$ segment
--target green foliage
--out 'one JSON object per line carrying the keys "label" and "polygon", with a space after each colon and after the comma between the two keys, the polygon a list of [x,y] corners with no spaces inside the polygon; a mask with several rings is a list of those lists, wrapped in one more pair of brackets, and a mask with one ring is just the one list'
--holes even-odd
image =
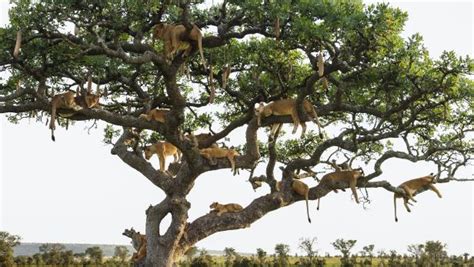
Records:
{"label": "green foliage", "polygon": [[[224,126],[248,110],[245,101],[260,96],[267,100],[282,97],[295,97],[314,68],[308,62],[309,55],[323,48],[328,64],[346,64],[342,71],[330,73],[332,80],[329,90],[324,91],[318,82],[308,98],[318,106],[332,104],[339,93],[343,103],[350,106],[368,108],[360,117],[347,116],[344,112],[333,112],[324,116],[324,120],[348,128],[355,128],[354,122],[364,123],[379,122],[382,129],[409,128],[417,137],[416,147],[421,151],[428,149],[438,140],[453,142],[456,125],[472,123],[472,101],[464,101],[472,97],[473,82],[466,77],[474,68],[474,62],[468,57],[459,57],[448,50],[438,59],[431,59],[421,37],[417,33],[405,41],[400,36],[407,18],[406,13],[385,3],[366,6],[360,1],[271,1],[263,9],[261,1],[227,1],[227,15],[245,17],[232,31],[246,30],[255,25],[262,25],[272,32],[275,17],[279,17],[283,26],[281,42],[255,35],[243,40],[231,39],[225,45],[205,50],[207,56],[218,78],[224,66],[230,65],[234,75],[227,86],[240,94],[237,98],[218,89],[217,104],[226,104],[225,109],[217,109],[212,112],[188,111],[182,128],[196,130],[218,125]],[[157,97],[166,97],[165,84],[152,63],[128,64],[118,57],[101,54],[80,52],[88,45],[108,41],[126,46],[132,45],[137,31],[150,28],[147,24],[161,8],[160,3],[151,1],[139,4],[133,1],[37,1],[15,0],[10,11],[11,25],[0,29],[0,60],[10,58],[17,29],[21,29],[25,41],[20,57],[30,69],[44,68],[49,86],[49,94],[66,90],[84,82],[86,73],[92,71],[95,80],[109,80],[107,85],[109,109],[121,113],[138,109],[143,103],[130,82],[121,81],[112,77],[131,77],[144,92]],[[278,144],[279,159],[283,162],[310,155],[320,141],[312,135],[302,140],[286,140]],[[180,75],[182,93],[191,101],[201,101],[207,96],[195,87],[207,76],[198,70],[200,66],[195,56],[187,62],[194,76],[192,81]],[[37,78],[14,71],[1,90],[13,93],[20,76],[24,87],[37,87]],[[391,146],[376,142],[369,142],[358,146],[367,161],[391,149]],[[82,45],[47,36],[69,31],[73,25],[77,25]],[[218,15],[218,5],[206,12],[192,5],[191,14],[192,21],[204,21]],[[171,3],[164,21],[175,22],[180,18],[178,5]],[[104,142],[109,143],[121,131],[107,127],[104,133]],[[406,100],[411,100],[397,112],[389,112]],[[149,32],[143,32],[143,42],[151,43]],[[473,145],[461,140],[455,142],[456,146]],[[13,101],[18,104],[28,99],[25,95]],[[377,112],[389,113],[381,122]],[[10,116],[10,121],[15,122],[23,117]],[[64,77],[75,77],[73,84]],[[138,56],[144,51],[128,52]],[[442,128],[443,134],[435,135]]]}
{"label": "green foliage", "polygon": [[104,137],[103,142],[107,144],[112,144],[112,140],[120,135],[120,130],[114,128],[113,125],[108,124],[104,129]]}
{"label": "green foliage", "polygon": [[316,241],[317,243],[317,238],[315,237],[313,238],[300,238],[298,248],[306,254],[310,261],[311,262],[313,258],[317,255],[317,250],[315,249]]}
{"label": "green foliage", "polygon": [[63,252],[62,251],[61,258],[61,265],[66,266],[70,265],[74,263],[74,255],[72,250],[68,250]]}
{"label": "green foliage", "polygon": [[199,129],[207,128],[212,125],[214,121],[213,117],[211,113],[205,113],[203,114],[187,114],[186,117],[186,122],[182,128],[184,129],[188,129],[192,131],[195,131]]}
{"label": "green foliage", "polygon": [[204,267],[213,266],[214,262],[215,263],[212,257],[208,253],[205,249],[201,249],[200,254],[198,257],[193,258],[192,262],[191,263],[191,267]]}
{"label": "green foliage", "polygon": [[235,249],[230,247],[225,247],[227,248],[224,248],[225,257],[226,265],[229,266],[235,259],[239,257],[239,255],[237,254]]}
{"label": "green foliage", "polygon": [[61,244],[57,243],[45,243],[40,246],[39,249],[40,252],[44,262],[47,264],[52,265],[57,265],[61,264],[64,252],[65,252],[65,246]]}
{"label": "green foliage", "polygon": [[12,235],[7,232],[1,231],[0,232],[0,266],[8,266],[13,264],[13,247],[14,247],[20,244],[21,237],[16,235]]}
{"label": "green foliage", "polygon": [[343,255],[343,256],[341,259],[341,264],[346,265],[348,265],[350,261],[349,262],[350,250],[353,248],[357,241],[355,240],[351,240],[337,239],[335,242],[331,243],[336,250],[340,251]]}
{"label": "green foliage", "polygon": [[306,158],[310,157],[315,148],[320,144],[321,140],[318,135],[311,131],[306,134],[304,138],[291,139],[284,141],[278,142],[276,148],[278,157],[278,161],[283,163],[287,163],[292,160],[299,158]]}
{"label": "green foliage", "polygon": [[[439,241],[426,241],[426,244],[413,244],[408,246],[408,252],[412,254],[415,258],[417,264],[426,265],[436,265],[441,263],[446,260],[447,260],[448,256],[447,252],[445,251],[446,245]],[[452,259],[456,262],[456,257]]]}
{"label": "green foliage", "polygon": [[125,246],[116,246],[114,250],[114,258],[115,258],[121,262],[125,262],[129,255],[129,251],[127,247]]}
{"label": "green foliage", "polygon": [[[439,241],[427,241],[423,244],[417,244],[408,246],[408,251],[413,254],[410,256],[398,254],[396,250],[390,250],[388,255],[380,254],[378,258],[373,256],[374,245],[363,246],[363,250],[366,255],[361,257],[352,255],[347,262],[339,257],[316,257],[311,258],[307,255],[303,256],[289,256],[289,246],[284,244],[278,244],[278,252],[273,256],[268,256],[266,252],[262,249],[257,249],[256,254],[252,256],[240,256],[234,248],[225,248],[223,252],[232,257],[231,261],[221,256],[212,256],[204,249],[199,250],[195,247],[186,254],[194,257],[186,257],[187,261],[181,261],[179,266],[204,266],[208,267],[213,266],[231,266],[236,267],[253,266],[257,267],[276,266],[338,266],[341,259],[346,266],[377,266],[384,261],[384,265],[396,266],[460,266],[474,264],[474,257],[469,258],[469,253],[448,256],[445,250],[447,246]],[[129,263],[121,258],[123,256],[127,257],[128,252],[125,246],[117,246],[115,249],[115,257],[99,263],[94,263],[89,254],[83,253],[74,254],[70,251],[63,250],[63,244],[46,244],[41,247],[43,254],[38,253],[32,256],[18,256],[12,259],[12,263],[23,266],[38,266],[46,264],[43,258],[47,258],[46,253],[50,253],[56,251],[61,251],[60,262],[57,266],[71,266],[75,264],[99,266],[124,266]],[[315,238],[300,238],[300,245],[305,241],[309,241],[313,245],[312,252],[314,248]],[[92,247],[87,249],[89,252],[96,249]],[[419,253],[413,253],[413,248],[416,248]],[[346,244],[350,242],[342,239],[338,239],[335,243],[339,240],[343,240]],[[281,258],[280,255],[287,255]]]}
{"label": "green foliage", "polygon": [[92,263],[97,264],[101,264],[103,260],[103,252],[101,248],[96,246],[94,246],[86,249],[85,254],[88,255],[89,258]]}
{"label": "green foliage", "polygon": [[263,249],[259,248],[257,248],[257,255],[256,255],[260,264],[263,264],[265,262],[265,258],[267,254]]}
{"label": "green foliage", "polygon": [[275,262],[281,266],[289,266],[289,257],[290,249],[289,245],[280,243],[275,245],[275,256],[276,254]]}
{"label": "green foliage", "polygon": [[371,244],[363,247],[363,251],[361,251],[362,256],[366,256],[366,255],[371,258],[373,257],[373,253],[375,246],[376,245]]}

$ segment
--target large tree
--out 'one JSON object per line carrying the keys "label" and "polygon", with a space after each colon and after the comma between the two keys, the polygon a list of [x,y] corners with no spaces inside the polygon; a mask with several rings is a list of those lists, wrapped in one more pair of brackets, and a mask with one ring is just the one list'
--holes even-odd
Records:
{"label": "large tree", "polygon": [[[93,83],[102,87],[101,109],[63,110],[60,125],[66,126],[69,120],[100,120],[108,123],[104,141],[112,145],[111,152],[166,193],[166,197],[159,203],[148,208],[146,221],[147,253],[146,262],[148,266],[170,266],[197,242],[217,232],[247,227],[267,213],[304,199],[291,191],[290,180],[296,177],[314,176],[317,168],[345,156],[363,167],[366,175],[356,183],[359,188],[383,188],[390,192],[405,193],[387,181],[372,181],[382,174],[382,163],[395,158],[416,162],[431,162],[436,164],[437,183],[469,179],[457,176],[459,169],[472,161],[472,102],[473,83],[467,76],[472,74],[473,63],[468,57],[459,57],[452,52],[444,52],[439,59],[431,59],[418,34],[404,41],[400,36],[407,14],[386,4],[366,7],[359,1],[283,1],[227,0],[213,6],[199,5],[200,1],[37,1],[17,0],[10,12],[10,25],[0,29],[0,63],[3,73],[9,77],[0,84],[0,113],[7,113],[12,122],[31,117],[47,121],[51,108],[50,101],[53,95],[80,87],[91,77]],[[186,199],[197,178],[208,171],[230,167],[228,160],[220,160],[214,165],[201,156],[196,141],[183,135],[186,129],[199,130],[207,129],[214,134],[198,145],[205,147],[217,141],[235,146],[241,152],[236,161],[236,168],[250,170],[250,182],[269,184],[271,192],[254,200],[240,212],[224,214],[209,213],[187,223],[190,204]],[[322,138],[310,131],[302,138],[289,134],[282,139],[257,140],[257,129],[277,123],[291,123],[291,116],[269,116],[258,124],[253,107],[262,100],[267,102],[284,98],[296,98],[298,117],[304,121],[309,118],[301,106],[305,98],[313,104],[325,128],[330,128]],[[203,45],[208,68],[202,66],[196,52],[187,57],[180,52],[170,62],[164,57],[162,41],[152,42],[152,29],[158,22],[181,23],[188,29],[180,38],[190,41],[188,35],[194,23],[204,31]],[[163,139],[178,147],[183,153],[182,161],[171,166],[169,172],[158,171],[143,158],[140,144]],[[138,116],[156,107],[171,109],[164,123],[144,120]],[[245,139],[243,144],[229,144],[225,137],[245,126]],[[332,188],[320,185],[310,189],[309,200],[324,197]],[[281,190],[276,190],[275,168],[281,165],[283,184]],[[160,232],[160,224],[167,214],[171,214],[171,224],[164,233]],[[21,32],[21,48],[18,58],[13,54],[17,32]],[[228,86],[221,86],[224,70],[229,66],[231,71]],[[266,173],[257,175],[254,171],[258,164],[266,164]],[[320,77],[318,65],[320,53],[324,59],[324,74]],[[211,87],[217,87],[215,102],[209,103]],[[192,41],[193,52],[198,46]]]}

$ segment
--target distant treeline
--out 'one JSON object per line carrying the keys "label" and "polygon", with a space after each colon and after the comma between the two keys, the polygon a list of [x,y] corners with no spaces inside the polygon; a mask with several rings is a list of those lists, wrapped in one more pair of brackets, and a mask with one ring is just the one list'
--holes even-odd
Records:
{"label": "distant treeline", "polygon": [[449,256],[445,249],[447,245],[437,241],[428,241],[424,244],[408,245],[409,254],[399,254],[394,250],[387,251],[381,250],[374,252],[375,246],[373,245],[364,246],[362,251],[350,253],[357,240],[351,240],[337,239],[335,242],[331,243],[335,249],[341,253],[341,256],[330,256],[332,255],[319,256],[316,247],[316,238],[309,239],[302,238],[297,249],[302,252],[302,255],[289,255],[290,247],[285,244],[278,244],[275,246],[274,253],[270,255],[265,251],[261,249],[257,249],[256,254],[251,256],[241,256],[232,248],[224,248],[225,255],[216,257],[209,255],[206,250],[193,248],[185,254],[187,256],[180,261],[179,266],[193,267],[216,266],[229,267],[227,266],[238,267],[250,266],[261,267],[306,266],[310,267],[323,266],[371,266],[412,267],[418,266],[427,267],[455,266],[470,267],[474,267],[474,257],[465,252],[463,255],[455,255]]}
{"label": "distant treeline", "polygon": [[[66,250],[70,250],[74,253],[84,253],[87,248],[96,246],[100,247],[103,252],[104,257],[113,257],[115,248],[118,245],[100,244],[88,244],[66,243],[60,243],[64,246]],[[13,252],[14,256],[32,256],[40,251],[39,250],[40,246],[44,245],[46,243],[26,243],[22,242],[22,243],[14,247]],[[133,249],[131,245],[127,245],[128,251],[132,251]]]}
{"label": "distant treeline", "polygon": [[[468,253],[449,256],[446,250],[446,245],[439,241],[428,241],[423,244],[415,244],[407,246],[408,254],[401,255],[394,250],[387,251],[381,250],[375,251],[375,245],[371,244],[363,247],[362,251],[354,252],[352,250],[357,241],[351,240],[338,239],[331,244],[335,249],[340,252],[340,256],[318,255],[316,238],[301,238],[297,249],[302,255],[290,255],[290,246],[286,244],[276,244],[272,255],[261,249],[257,249],[254,255],[242,255],[230,247],[224,248],[220,256],[213,256],[206,250],[193,247],[188,250],[179,262],[177,266],[188,267],[202,267],[211,266],[234,267],[253,266],[257,267],[310,266],[392,266],[396,267],[413,266],[458,266],[469,267],[474,266],[474,257]],[[129,246],[95,245],[88,247],[82,245],[60,244],[55,243],[35,244],[37,250],[35,254],[14,256],[12,249],[20,244],[20,237],[9,233],[0,231],[0,267],[33,266],[118,266],[139,266],[130,261],[134,249]],[[110,252],[104,253],[104,247]]]}

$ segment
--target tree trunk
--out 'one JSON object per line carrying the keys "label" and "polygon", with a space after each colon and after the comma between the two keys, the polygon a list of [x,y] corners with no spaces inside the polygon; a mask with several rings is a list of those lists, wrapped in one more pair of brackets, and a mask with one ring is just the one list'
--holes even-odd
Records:
{"label": "tree trunk", "polygon": [[[176,197],[167,197],[158,205],[149,207],[146,212],[147,216],[146,230],[147,242],[147,254],[145,262],[145,266],[150,267],[168,267],[175,266],[176,263],[183,254],[183,250],[179,245],[179,241],[183,236],[185,229],[187,217],[187,212],[190,206],[190,205],[184,198]],[[162,221],[168,214],[171,214],[172,218],[171,224],[163,235],[160,234],[160,225]]]}
{"label": "tree trunk", "polygon": [[156,247],[151,247],[152,252],[149,257],[147,253],[145,264],[146,267],[170,267],[175,266],[182,255],[180,252],[181,251],[177,246],[164,246],[160,244]]}
{"label": "tree trunk", "polygon": [[160,248],[157,248],[155,255],[153,255],[147,256],[145,267],[172,267],[174,263],[174,258],[171,254],[169,249],[167,252],[164,248],[164,250],[160,250]]}

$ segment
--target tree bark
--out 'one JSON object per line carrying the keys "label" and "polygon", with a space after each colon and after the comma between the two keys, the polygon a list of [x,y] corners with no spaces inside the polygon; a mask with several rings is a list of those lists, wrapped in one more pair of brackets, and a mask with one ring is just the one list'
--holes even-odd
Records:
{"label": "tree bark", "polygon": [[[165,267],[172,266],[179,259],[184,250],[179,247],[178,242],[183,236],[186,224],[187,214],[190,204],[183,198],[166,197],[159,205],[149,207],[146,212],[147,216],[146,226],[147,244],[147,258],[146,256],[145,266],[161,266]],[[165,233],[161,236],[160,229],[160,225],[162,221],[170,213],[172,217],[172,221],[169,227]]]}

